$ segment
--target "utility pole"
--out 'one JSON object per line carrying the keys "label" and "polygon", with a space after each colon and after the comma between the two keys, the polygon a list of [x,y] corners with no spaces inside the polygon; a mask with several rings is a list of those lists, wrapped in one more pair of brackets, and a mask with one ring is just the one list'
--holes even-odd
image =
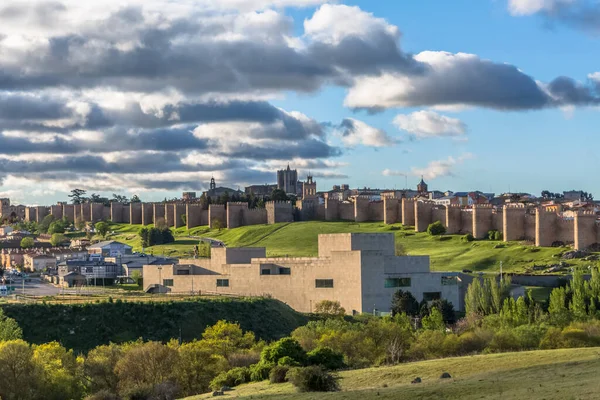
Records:
{"label": "utility pole", "polygon": [[503,280],[503,261],[500,261],[500,281],[502,284]]}
{"label": "utility pole", "polygon": [[162,266],[158,266],[159,276],[159,285],[158,283],[159,294],[161,293],[161,289],[162,275]]}

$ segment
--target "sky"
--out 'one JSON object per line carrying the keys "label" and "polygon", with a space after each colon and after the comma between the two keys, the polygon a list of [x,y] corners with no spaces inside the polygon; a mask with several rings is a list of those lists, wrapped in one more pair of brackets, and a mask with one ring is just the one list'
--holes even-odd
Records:
{"label": "sky", "polygon": [[181,196],[181,191],[205,191],[212,176],[219,186],[237,187],[276,182],[276,170],[291,165],[302,177],[312,173],[320,191],[345,182],[352,187],[391,188],[415,187],[422,175],[432,190],[534,193],[578,189],[600,194],[594,171],[599,170],[600,127],[600,1],[592,0],[323,1],[319,0],[57,0],[2,0],[0,8],[0,196],[25,204],[50,204],[68,199],[67,194],[76,187],[111,197],[113,192],[152,201]]}

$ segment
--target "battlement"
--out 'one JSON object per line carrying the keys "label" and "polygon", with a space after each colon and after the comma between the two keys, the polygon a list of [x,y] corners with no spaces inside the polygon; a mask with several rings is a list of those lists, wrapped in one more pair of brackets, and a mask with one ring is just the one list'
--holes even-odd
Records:
{"label": "battlement", "polygon": [[209,207],[209,209],[223,209],[223,210],[225,209],[225,205],[217,204],[210,204]]}
{"label": "battlement", "polygon": [[291,201],[285,201],[279,200],[281,201],[269,201],[264,205],[269,206],[276,206],[274,207],[281,206],[290,206],[292,205]]}
{"label": "battlement", "polygon": [[493,205],[491,204],[473,204],[472,207],[474,209],[492,209],[493,207]]}
{"label": "battlement", "polygon": [[597,214],[593,211],[579,211],[577,214],[577,216],[593,217],[597,217]]}
{"label": "battlement", "polygon": [[504,208],[506,210],[515,210],[522,209],[526,208],[525,204],[521,203],[511,203],[504,205],[503,209]]}
{"label": "battlement", "polygon": [[243,206],[248,207],[248,203],[246,202],[228,202],[227,205],[230,206],[228,205],[239,206]]}

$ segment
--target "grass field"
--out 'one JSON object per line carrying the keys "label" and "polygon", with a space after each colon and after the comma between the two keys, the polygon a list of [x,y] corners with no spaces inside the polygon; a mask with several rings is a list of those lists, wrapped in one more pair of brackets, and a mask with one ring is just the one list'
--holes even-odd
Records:
{"label": "grass field", "polygon": [[[597,372],[600,367],[600,348],[583,348],[496,354],[434,360],[399,365],[341,372],[339,381],[342,391],[333,393],[297,393],[291,384],[270,384],[266,382],[244,385],[226,393],[223,399],[234,398],[261,400],[295,400],[330,399],[334,400],[395,399],[437,399],[454,400],[485,399],[562,399],[597,399],[600,388]],[[186,400],[196,400],[212,398],[210,394],[191,397]],[[443,372],[452,374],[452,379],[438,379]],[[424,381],[420,384],[409,384],[417,376]]]}
{"label": "grass field", "polygon": [[[147,248],[146,252],[156,255],[170,255],[176,257],[182,257],[192,255],[193,247],[199,241],[194,237],[208,237],[221,240],[229,246],[255,246],[266,247],[268,256],[317,256],[317,236],[323,233],[370,232],[382,232],[395,233],[398,250],[408,255],[430,255],[432,270],[459,271],[465,269],[488,272],[498,272],[501,260],[505,272],[522,272],[530,269],[533,264],[544,265],[555,263],[559,261],[558,255],[566,248],[537,248],[527,244],[516,242],[507,243],[485,240],[467,243],[462,241],[460,235],[450,235],[439,237],[432,237],[425,233],[415,233],[413,228],[399,225],[386,225],[380,222],[361,223],[347,222],[314,222],[282,223],[284,224],[247,226],[233,229],[210,230],[206,227],[189,229],[181,228],[174,230],[176,239],[175,243]],[[142,250],[137,233],[141,225],[113,224],[112,229],[114,233],[111,238],[130,244],[138,251]],[[573,265],[587,265],[591,263],[581,261],[569,261]]]}

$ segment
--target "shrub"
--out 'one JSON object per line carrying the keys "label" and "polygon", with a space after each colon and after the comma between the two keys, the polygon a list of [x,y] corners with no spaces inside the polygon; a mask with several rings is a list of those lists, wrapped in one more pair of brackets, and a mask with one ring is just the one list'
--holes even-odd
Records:
{"label": "shrub", "polygon": [[304,364],[306,357],[306,353],[298,342],[294,338],[286,337],[264,348],[261,354],[261,362],[273,364],[277,364],[280,359],[287,356],[293,360],[301,364]]}
{"label": "shrub", "polygon": [[336,377],[319,366],[308,366],[310,367],[298,368],[294,368],[289,370],[286,376],[287,380],[291,382],[300,392],[330,392],[339,390],[339,388]]}
{"label": "shrub", "polygon": [[495,231],[494,236],[494,240],[498,241],[503,240],[503,236],[501,232],[497,231]]}
{"label": "shrub", "polygon": [[246,367],[237,367],[221,373],[214,378],[210,383],[210,389],[217,390],[224,386],[233,387],[245,383],[250,382],[250,369]]}
{"label": "shrub", "polygon": [[323,300],[315,304],[315,313],[320,314],[324,316],[344,316],[346,312],[344,308],[341,306],[339,301]]}
{"label": "shrub", "polygon": [[271,370],[275,365],[271,363],[266,363],[262,361],[249,367],[250,375],[250,380],[254,382],[259,382],[268,379]]}
{"label": "shrub", "polygon": [[294,367],[300,366],[300,364],[292,358],[289,356],[284,356],[278,360],[277,365],[283,366]]}
{"label": "shrub", "polygon": [[466,332],[458,337],[459,341],[459,346],[458,351],[460,355],[465,355],[482,352],[488,345],[491,335],[489,335],[487,331],[482,331],[481,330],[474,332]]}
{"label": "shrub", "polygon": [[32,248],[35,244],[34,239],[30,237],[26,237],[22,239],[20,243],[20,247],[24,249]]}
{"label": "shrub", "polygon": [[427,229],[427,233],[432,236],[436,236],[445,234],[446,233],[446,229],[443,224],[439,221],[436,221],[429,225]]}
{"label": "shrub", "polygon": [[343,354],[339,353],[328,347],[321,347],[315,349],[307,354],[309,364],[314,365],[319,365],[328,370],[336,370],[345,367]]}
{"label": "shrub", "polygon": [[286,376],[289,370],[289,366],[283,366],[279,365],[272,368],[269,374],[269,379],[270,383],[274,384],[277,383],[283,383],[287,381]]}

